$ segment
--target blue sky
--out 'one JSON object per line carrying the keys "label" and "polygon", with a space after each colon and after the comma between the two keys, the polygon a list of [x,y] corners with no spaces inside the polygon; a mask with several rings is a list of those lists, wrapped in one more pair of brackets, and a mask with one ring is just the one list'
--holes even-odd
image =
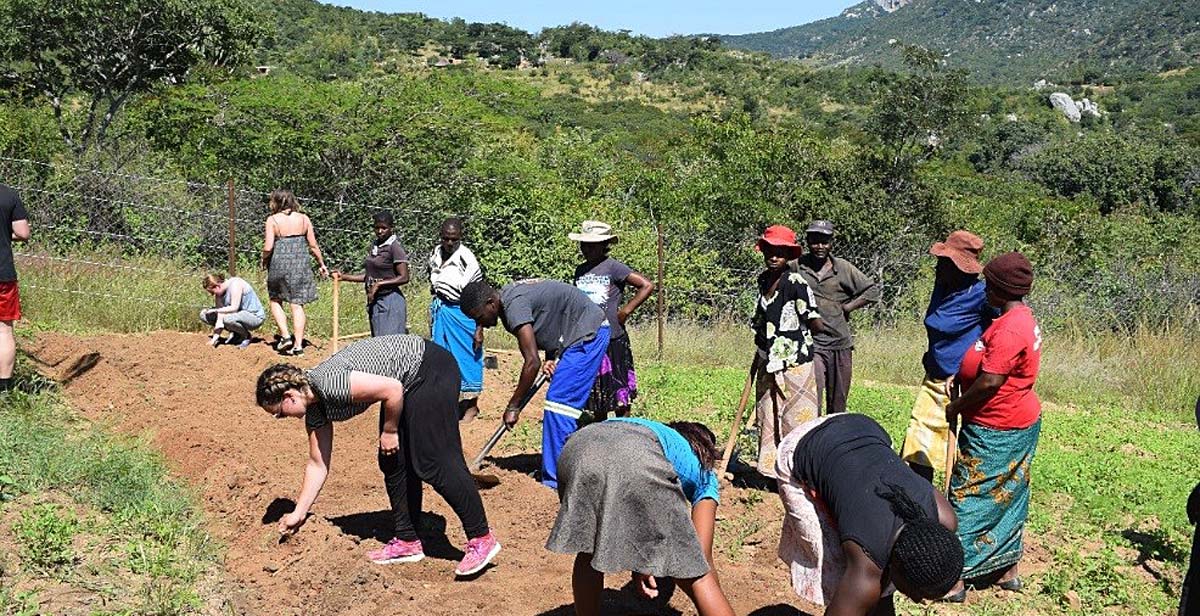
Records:
{"label": "blue sky", "polygon": [[461,17],[467,21],[501,22],[533,32],[547,26],[561,25],[579,21],[610,30],[629,29],[635,33],[658,37],[673,34],[713,33],[738,34],[771,30],[800,24],[835,15],[860,0],[690,0],[608,0],[604,2],[576,2],[545,0],[445,0],[439,1],[361,0],[322,0],[328,3],[382,12],[419,12],[437,18]]}

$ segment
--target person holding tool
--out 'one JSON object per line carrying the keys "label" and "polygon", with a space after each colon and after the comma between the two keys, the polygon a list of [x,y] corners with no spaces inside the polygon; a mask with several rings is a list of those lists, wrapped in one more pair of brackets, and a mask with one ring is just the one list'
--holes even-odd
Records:
{"label": "person holding tool", "polygon": [[259,376],[256,388],[256,404],[276,417],[303,418],[308,433],[309,456],[295,510],[281,519],[279,530],[286,535],[299,530],[328,477],[333,445],[333,422],[349,420],[375,403],[380,403],[380,430],[378,459],[392,511],[395,536],[386,545],[366,555],[377,564],[417,562],[425,557],[416,529],[422,502],[422,481],[427,482],[445,499],[462,522],[468,541],[455,575],[470,576],[483,570],[502,548],[488,524],[480,495],[463,458],[457,419],[457,405],[460,376],[452,354],[439,346],[414,335],[396,335],[371,338],[355,342],[307,372],[289,364],[274,364]]}
{"label": "person holding tool", "polygon": [[946,241],[934,243],[929,252],[937,258],[934,286],[924,320],[928,341],[928,348],[922,359],[925,375],[915,401],[900,457],[918,474],[932,482],[934,470],[946,468],[950,442],[950,427],[946,420],[945,410],[950,401],[949,390],[966,352],[990,325],[995,312],[987,303],[984,289],[985,283],[978,278],[984,267],[979,260],[984,244],[982,239],[963,229],[950,234]]}
{"label": "person holding tool", "polygon": [[757,277],[758,297],[752,322],[756,351],[753,372],[756,385],[756,414],[759,427],[758,472],[768,479],[775,479],[776,451],[783,438],[803,422],[817,416],[819,401],[813,364],[814,350],[813,331],[822,332],[826,329],[817,309],[816,300],[811,289],[800,274],[788,271],[788,261],[799,257],[804,249],[797,243],[794,231],[784,225],[774,225],[767,228],[756,244],[756,250],[762,253],[766,269]]}
{"label": "person holding tool", "polygon": [[365,287],[371,336],[381,336],[407,333],[407,304],[400,287],[409,282],[409,258],[394,230],[394,221],[391,212],[380,211],[373,214],[373,230],[375,237],[367,251],[363,264],[364,274],[346,274],[339,272],[334,273],[335,282],[363,283]]}
{"label": "person holding tool", "polygon": [[[557,488],[557,459],[568,437],[586,422],[584,410],[608,346],[610,329],[603,310],[578,289],[563,282],[535,279],[513,282],[499,291],[479,280],[465,286],[461,295],[461,309],[482,328],[492,327],[502,320],[505,329],[516,337],[524,361],[517,385],[505,410],[503,421],[510,426],[517,424],[522,399],[533,384],[540,370],[551,377],[543,417],[541,482],[548,487]],[[547,355],[544,363],[538,358],[539,349]]]}

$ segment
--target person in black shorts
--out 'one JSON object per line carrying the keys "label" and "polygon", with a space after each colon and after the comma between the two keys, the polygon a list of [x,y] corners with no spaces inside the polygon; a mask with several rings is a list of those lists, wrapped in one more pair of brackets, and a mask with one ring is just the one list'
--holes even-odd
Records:
{"label": "person in black shorts", "polygon": [[781,442],[776,468],[780,495],[786,511],[780,542],[779,556],[789,565],[793,586],[799,596],[826,607],[826,614],[894,615],[893,587],[917,602],[940,599],[959,581],[965,556],[956,532],[957,520],[947,499],[913,471],[897,455],[885,430],[866,415],[843,413],[814,419],[798,426]]}
{"label": "person in black shorts", "polygon": [[281,533],[294,533],[302,526],[329,473],[334,423],[356,417],[374,403],[380,403],[380,430],[378,463],[385,476],[385,485],[393,515],[395,537],[383,547],[369,553],[367,558],[379,564],[420,561],[425,555],[416,531],[416,521],[421,512],[422,481],[427,482],[447,501],[461,521],[469,541],[455,573],[464,577],[481,571],[502,548],[489,528],[480,495],[462,456],[457,413],[460,376],[453,356],[440,346],[411,335],[393,335],[367,339],[352,344],[307,372],[287,363],[270,366],[259,376],[256,391],[256,404],[277,417],[304,418],[308,433],[309,456],[295,510],[280,521]]}

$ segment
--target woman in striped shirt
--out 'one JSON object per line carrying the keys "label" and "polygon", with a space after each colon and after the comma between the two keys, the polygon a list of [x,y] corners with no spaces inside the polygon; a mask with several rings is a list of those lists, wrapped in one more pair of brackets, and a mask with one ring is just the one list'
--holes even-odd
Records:
{"label": "woman in striped shirt", "polygon": [[456,415],[459,374],[453,358],[447,350],[411,334],[370,338],[352,344],[307,372],[287,363],[268,367],[257,380],[256,404],[277,417],[304,418],[308,433],[309,456],[295,510],[280,521],[281,533],[294,533],[302,526],[329,473],[333,438],[332,423],[353,418],[375,403],[380,403],[378,467],[383,471],[395,527],[395,538],[367,556],[378,565],[423,560],[423,546],[416,532],[416,522],[421,513],[422,481],[427,482],[447,501],[463,523],[468,539],[464,557],[456,569],[457,576],[468,576],[481,571],[502,548],[488,526],[480,495],[463,459]]}
{"label": "woman in striped shirt", "polygon": [[454,356],[462,375],[460,390],[459,416],[462,421],[471,421],[479,412],[477,401],[483,386],[483,354],[481,340],[476,339],[477,326],[474,321],[463,313],[460,306],[461,291],[468,283],[483,280],[481,268],[473,253],[462,244],[463,222],[458,218],[447,218],[440,228],[440,244],[434,248],[429,258],[430,285],[433,297],[430,310],[431,337],[434,342],[450,351]]}

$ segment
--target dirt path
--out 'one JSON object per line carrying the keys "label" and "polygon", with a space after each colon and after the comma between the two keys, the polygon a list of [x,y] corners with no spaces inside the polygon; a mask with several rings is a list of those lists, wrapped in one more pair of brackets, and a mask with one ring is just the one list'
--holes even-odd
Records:
{"label": "dirt path", "polygon": [[[557,495],[534,481],[535,458],[504,443],[494,451],[502,484],[483,493],[488,517],[504,547],[493,568],[471,582],[455,582],[452,573],[465,539],[458,521],[443,501],[426,486],[425,509],[434,523],[420,530],[429,558],[412,565],[377,566],[365,560],[364,552],[378,545],[389,525],[386,498],[376,464],[377,428],[374,418],[357,418],[336,428],[333,470],[311,518],[299,534],[280,545],[274,523],[283,500],[296,497],[307,449],[302,421],[272,419],[253,405],[253,382],[260,370],[281,359],[263,344],[241,351],[226,347],[210,349],[200,334],[162,332],[143,335],[106,335],[80,338],[50,333],[42,334],[29,351],[48,375],[62,382],[69,400],[88,417],[127,433],[146,434],[166,457],[173,471],[197,489],[214,534],[226,547],[226,570],[233,611],[240,614],[455,614],[572,615],[570,583],[571,557],[548,552],[543,547],[557,510]],[[738,614],[766,616],[796,613],[786,570],[775,555],[782,508],[775,495],[728,487],[722,494],[718,565],[724,586]],[[501,354],[499,370],[488,371],[483,418],[463,427],[464,448],[473,455],[493,430],[516,371],[511,359]],[[689,601],[678,592],[666,608],[638,600],[620,589],[629,579],[609,575],[606,614],[693,614]],[[535,427],[541,412],[535,401],[521,420]],[[297,362],[308,367],[326,355],[318,351]]]}

